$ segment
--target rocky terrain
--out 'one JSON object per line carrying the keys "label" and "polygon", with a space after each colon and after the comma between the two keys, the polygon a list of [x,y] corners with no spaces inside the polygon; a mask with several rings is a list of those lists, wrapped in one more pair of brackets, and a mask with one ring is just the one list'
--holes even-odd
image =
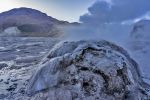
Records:
{"label": "rocky terrain", "polygon": [[37,72],[31,79],[29,82],[27,92],[30,97],[31,95],[31,100],[148,100],[148,92],[147,90],[149,86],[143,82],[140,73],[138,64],[131,58],[125,50],[109,42],[105,41],[81,41],[77,42],[67,42],[56,45],[40,63]]}
{"label": "rocky terrain", "polygon": [[138,64],[132,59],[124,49],[112,43],[103,40],[99,41],[90,41],[68,42],[60,43],[54,46],[59,41],[58,39],[42,37],[1,37],[0,40],[0,100],[143,100],[148,100],[149,96],[149,85],[144,82],[141,75]]}
{"label": "rocky terrain", "polygon": [[150,36],[150,20],[142,20],[138,22],[134,25],[129,38],[127,50],[128,49],[130,54],[130,57],[126,50],[112,43],[103,40],[93,41],[63,42],[56,45],[55,44],[61,41],[59,37],[63,34],[64,30],[62,28],[71,26],[72,27],[80,25],[79,23],[70,23],[65,21],[61,21],[51,17],[37,10],[29,8],[17,8],[6,12],[0,13],[0,100],[149,100],[150,96],[149,92],[150,76],[149,72],[150,42],[149,40]]}
{"label": "rocky terrain", "polygon": [[53,45],[57,43],[58,41],[59,40],[50,38],[42,37],[4,37],[0,37],[0,100],[31,100],[24,97],[26,97],[26,90],[27,84],[31,76],[35,73],[37,69],[37,65],[45,55],[53,46]]}

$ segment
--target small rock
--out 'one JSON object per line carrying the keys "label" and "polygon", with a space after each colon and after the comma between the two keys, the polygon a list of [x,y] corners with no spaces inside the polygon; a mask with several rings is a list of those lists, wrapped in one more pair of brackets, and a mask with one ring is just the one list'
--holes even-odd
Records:
{"label": "small rock", "polygon": [[8,84],[9,84],[9,81],[7,81],[3,83]]}
{"label": "small rock", "polygon": [[5,63],[0,63],[0,70],[6,67],[7,67],[9,66]]}
{"label": "small rock", "polygon": [[2,80],[4,79],[0,79],[0,82],[4,81]]}
{"label": "small rock", "polygon": [[25,94],[25,88],[20,88],[18,91],[19,93],[24,94]]}
{"label": "small rock", "polygon": [[11,79],[11,82],[15,82],[19,80],[17,79]]}
{"label": "small rock", "polygon": [[14,91],[17,87],[17,83],[15,83],[12,85],[7,89],[5,90],[10,91]]}

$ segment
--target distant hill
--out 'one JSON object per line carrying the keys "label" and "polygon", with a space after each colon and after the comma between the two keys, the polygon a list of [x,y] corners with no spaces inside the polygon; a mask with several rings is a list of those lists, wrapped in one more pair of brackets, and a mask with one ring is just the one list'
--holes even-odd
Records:
{"label": "distant hill", "polygon": [[[66,21],[61,21],[54,18],[40,11],[34,9],[22,7],[23,8],[16,8],[6,12],[0,13],[0,32],[4,34],[1,34],[1,36],[34,36],[56,36],[62,32],[59,31],[61,31],[58,26],[76,25],[79,25],[79,23],[70,23]],[[15,32],[17,29],[17,35]],[[13,31],[11,35],[11,30]],[[13,30],[14,29],[16,30]]]}
{"label": "distant hill", "polygon": [[143,39],[141,40],[145,39],[143,40],[149,40],[150,38],[150,20],[142,20],[134,24],[133,30],[132,30],[131,34],[132,38],[140,40]]}

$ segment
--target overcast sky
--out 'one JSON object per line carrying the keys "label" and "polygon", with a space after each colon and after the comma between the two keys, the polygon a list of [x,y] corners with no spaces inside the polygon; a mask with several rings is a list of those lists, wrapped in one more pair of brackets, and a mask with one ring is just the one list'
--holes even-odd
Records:
{"label": "overcast sky", "polygon": [[66,20],[71,22],[78,21],[80,16],[81,15],[82,15],[87,12],[87,8],[93,4],[96,0],[0,0],[0,12],[3,12],[9,10],[13,8],[23,7],[27,7],[37,9],[42,11],[43,12],[47,13],[47,14],[60,20]]}

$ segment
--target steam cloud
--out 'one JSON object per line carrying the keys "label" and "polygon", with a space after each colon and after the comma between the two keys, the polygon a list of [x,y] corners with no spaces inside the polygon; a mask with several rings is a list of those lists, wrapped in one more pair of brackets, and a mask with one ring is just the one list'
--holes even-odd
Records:
{"label": "steam cloud", "polygon": [[[129,40],[129,36],[132,29],[134,20],[140,17],[141,17],[150,11],[150,0],[97,0],[92,6],[88,8],[88,13],[80,17],[80,22],[81,20],[82,24],[79,28],[74,28],[68,29],[66,33],[68,33],[67,36],[67,40],[81,40],[92,39],[92,40],[99,39],[97,40],[102,39],[114,42],[118,44],[119,45],[124,46],[125,42]],[[126,22],[126,24],[122,24],[125,22]]]}
{"label": "steam cloud", "polygon": [[145,14],[149,11],[150,11],[150,0],[111,0],[111,4],[110,2],[107,2],[103,0],[104,1],[100,0],[102,1],[98,1],[95,3],[89,8],[88,9],[89,13],[84,15],[80,17],[80,21],[84,23],[97,24],[95,25],[99,24],[97,25],[104,23],[116,23],[134,19],[140,17]]}
{"label": "steam cloud", "polygon": [[[99,40],[103,39],[114,43],[122,47],[128,51],[131,55],[138,63],[140,65],[140,69],[142,69],[142,73],[145,73],[143,74],[144,76],[146,72],[147,73],[147,71],[144,70],[149,68],[149,61],[144,60],[147,59],[149,59],[150,55],[149,57],[150,53],[147,51],[150,51],[149,45],[148,47],[147,45],[144,47],[143,45],[141,50],[137,51],[133,50],[131,50],[132,44],[131,31],[133,30],[134,22],[137,21],[144,19],[150,19],[150,0],[111,0],[111,2],[107,2],[103,0],[104,1],[100,0],[102,1],[98,1],[95,3],[87,10],[90,12],[80,17],[80,21],[83,23],[78,27],[72,27],[68,29],[67,29],[66,33],[69,33],[66,35],[66,39],[70,41],[83,40]],[[143,50],[146,50],[147,53],[143,53]],[[139,45],[143,44],[143,42],[142,41]],[[148,72],[148,75],[146,75],[146,76],[150,77]],[[147,49],[144,49],[142,48],[146,48]]]}

